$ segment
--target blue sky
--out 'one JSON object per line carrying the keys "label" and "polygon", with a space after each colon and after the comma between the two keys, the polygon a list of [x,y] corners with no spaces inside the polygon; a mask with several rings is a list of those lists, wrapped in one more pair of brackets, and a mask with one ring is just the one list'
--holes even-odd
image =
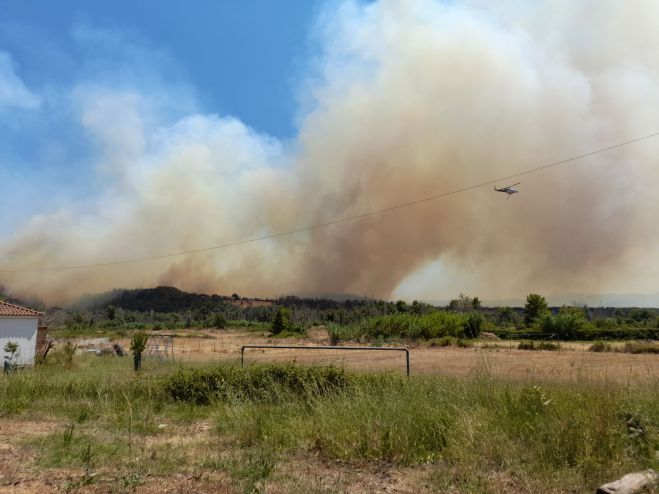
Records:
{"label": "blue sky", "polygon": [[296,104],[296,85],[305,67],[311,47],[308,33],[323,3],[319,0],[298,0],[270,1],[266,0],[167,2],[148,0],[138,2],[123,0],[109,2],[76,0],[44,1],[4,0],[0,2],[0,48],[10,53],[22,78],[29,87],[40,88],[45,86],[71,83],[89,52],[79,43],[74,33],[82,27],[119,32],[126,38],[169,59],[169,75],[188,80],[198,92],[206,111],[235,115],[258,130],[280,137],[289,137],[293,134]]}

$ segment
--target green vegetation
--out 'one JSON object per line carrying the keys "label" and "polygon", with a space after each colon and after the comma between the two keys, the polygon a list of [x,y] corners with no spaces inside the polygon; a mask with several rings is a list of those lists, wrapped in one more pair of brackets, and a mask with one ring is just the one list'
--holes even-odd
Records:
{"label": "green vegetation", "polygon": [[290,311],[284,307],[280,307],[275,314],[273,318],[271,327],[271,331],[273,335],[277,335],[285,331],[291,332],[293,328],[291,321],[290,315]]}
{"label": "green vegetation", "polygon": [[658,309],[569,307],[549,308],[543,295],[529,293],[524,307],[484,307],[479,298],[461,294],[444,308],[416,301],[410,304],[402,300],[394,302],[365,299],[339,301],[288,296],[268,301],[243,299],[237,293],[229,297],[186,293],[171,287],[159,287],[154,289],[134,290],[119,290],[80,301],[73,309],[51,308],[46,312],[51,336],[62,338],[89,336],[128,337],[135,331],[176,331],[180,330],[240,328],[257,331],[273,329],[273,334],[282,337],[300,337],[312,326],[323,325],[329,328],[331,341],[336,344],[343,340],[371,341],[433,339],[451,336],[458,338],[477,338],[482,331],[491,332],[504,339],[552,340],[659,340],[659,313]]}
{"label": "green vegetation", "polygon": [[13,360],[13,359],[19,350],[19,346],[18,343],[10,340],[11,341],[7,341],[3,348],[4,352],[7,353],[10,359]]}
{"label": "green vegetation", "polygon": [[524,321],[527,326],[531,326],[540,318],[548,313],[548,307],[545,299],[543,296],[536,294],[529,294],[527,297],[525,307],[525,316]]}
{"label": "green vegetation", "polygon": [[[598,484],[629,472],[659,467],[659,395],[656,384],[634,386],[589,382],[513,382],[488,375],[486,371],[467,379],[352,374],[333,367],[254,366],[243,369],[227,365],[183,367],[146,361],[142,373],[132,374],[126,360],[85,356],[77,358],[72,369],[53,363],[0,378],[0,417],[48,418],[58,424],[49,434],[26,436],[23,446],[40,469],[75,468],[80,473],[69,482],[111,482],[116,486],[133,487],[156,475],[199,475],[222,472],[239,492],[265,490],[263,482],[285,482],[284,467],[297,461],[322,461],[325,468],[411,468],[421,485],[438,492],[497,492],[503,478],[512,491],[541,492],[593,492]],[[208,422],[214,426],[204,434],[196,426]],[[308,484],[298,484],[298,491],[311,491]],[[298,482],[313,482],[300,474]],[[99,477],[93,473],[100,470],[107,472]]]}
{"label": "green vegetation", "polygon": [[149,337],[148,333],[143,331],[139,331],[134,333],[131,339],[130,346],[130,351],[132,352],[134,360],[134,370],[137,371],[140,369],[141,365],[142,354],[146,347]]}
{"label": "green vegetation", "polygon": [[429,339],[448,336],[459,338],[467,337],[467,331],[479,332],[483,322],[481,317],[443,311],[435,311],[420,315],[402,313],[369,318],[348,326],[340,326],[332,324],[328,325],[328,331],[340,340],[365,340],[382,338]]}
{"label": "green vegetation", "polygon": [[247,371],[242,368],[223,366],[211,368],[196,368],[180,369],[162,382],[165,394],[175,400],[202,405],[218,402],[230,403],[239,400],[262,402],[279,402],[294,397],[309,399],[345,389],[348,385],[348,377],[343,370],[333,367],[302,367],[289,364],[281,366],[260,366],[250,367]]}

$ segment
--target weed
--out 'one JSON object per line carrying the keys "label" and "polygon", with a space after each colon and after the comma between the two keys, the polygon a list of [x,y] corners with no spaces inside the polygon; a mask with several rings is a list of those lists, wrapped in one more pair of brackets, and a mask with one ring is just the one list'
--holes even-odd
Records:
{"label": "weed", "polygon": [[130,491],[134,491],[140,486],[144,484],[143,476],[136,473],[129,473],[121,478],[121,486]]}

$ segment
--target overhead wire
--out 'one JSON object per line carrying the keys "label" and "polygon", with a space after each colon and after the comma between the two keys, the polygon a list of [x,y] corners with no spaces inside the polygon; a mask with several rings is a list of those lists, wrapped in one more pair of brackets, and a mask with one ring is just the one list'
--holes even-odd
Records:
{"label": "overhead wire", "polygon": [[659,132],[646,135],[557,161],[531,168],[509,175],[489,180],[457,189],[411,201],[373,210],[358,214],[316,224],[304,226],[290,230],[234,241],[227,242],[201,248],[157,255],[85,264],[30,268],[0,269],[0,273],[17,273],[61,271],[111,266],[116,265],[137,263],[195,254],[253,243],[271,239],[275,239],[300,233],[325,228],[331,226],[360,220],[369,217],[405,208],[483,187],[573,162],[591,156],[659,136]]}

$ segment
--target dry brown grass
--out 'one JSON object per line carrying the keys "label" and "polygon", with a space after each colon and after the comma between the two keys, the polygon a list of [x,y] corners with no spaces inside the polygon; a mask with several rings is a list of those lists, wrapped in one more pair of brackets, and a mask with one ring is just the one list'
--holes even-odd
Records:
{"label": "dry brown grass", "polygon": [[[587,352],[590,344],[577,342],[561,343],[561,351],[533,351],[517,350],[517,341],[478,342],[473,348],[443,347],[410,347],[411,373],[417,373],[453,376],[468,376],[486,369],[494,375],[509,377],[515,379],[583,379],[622,382],[645,380],[656,381],[659,377],[659,355],[645,354],[635,355],[615,352],[605,353]],[[175,338],[175,358],[184,361],[239,360],[241,346],[252,344],[287,345],[329,345],[328,335],[321,327],[310,330],[309,339],[275,339],[252,332],[207,330],[203,332],[209,338]],[[247,349],[245,355],[245,362],[276,362],[293,361],[306,364],[327,364],[331,363],[355,370],[372,371],[397,370],[404,372],[405,366],[404,355],[391,352],[271,350]]]}

